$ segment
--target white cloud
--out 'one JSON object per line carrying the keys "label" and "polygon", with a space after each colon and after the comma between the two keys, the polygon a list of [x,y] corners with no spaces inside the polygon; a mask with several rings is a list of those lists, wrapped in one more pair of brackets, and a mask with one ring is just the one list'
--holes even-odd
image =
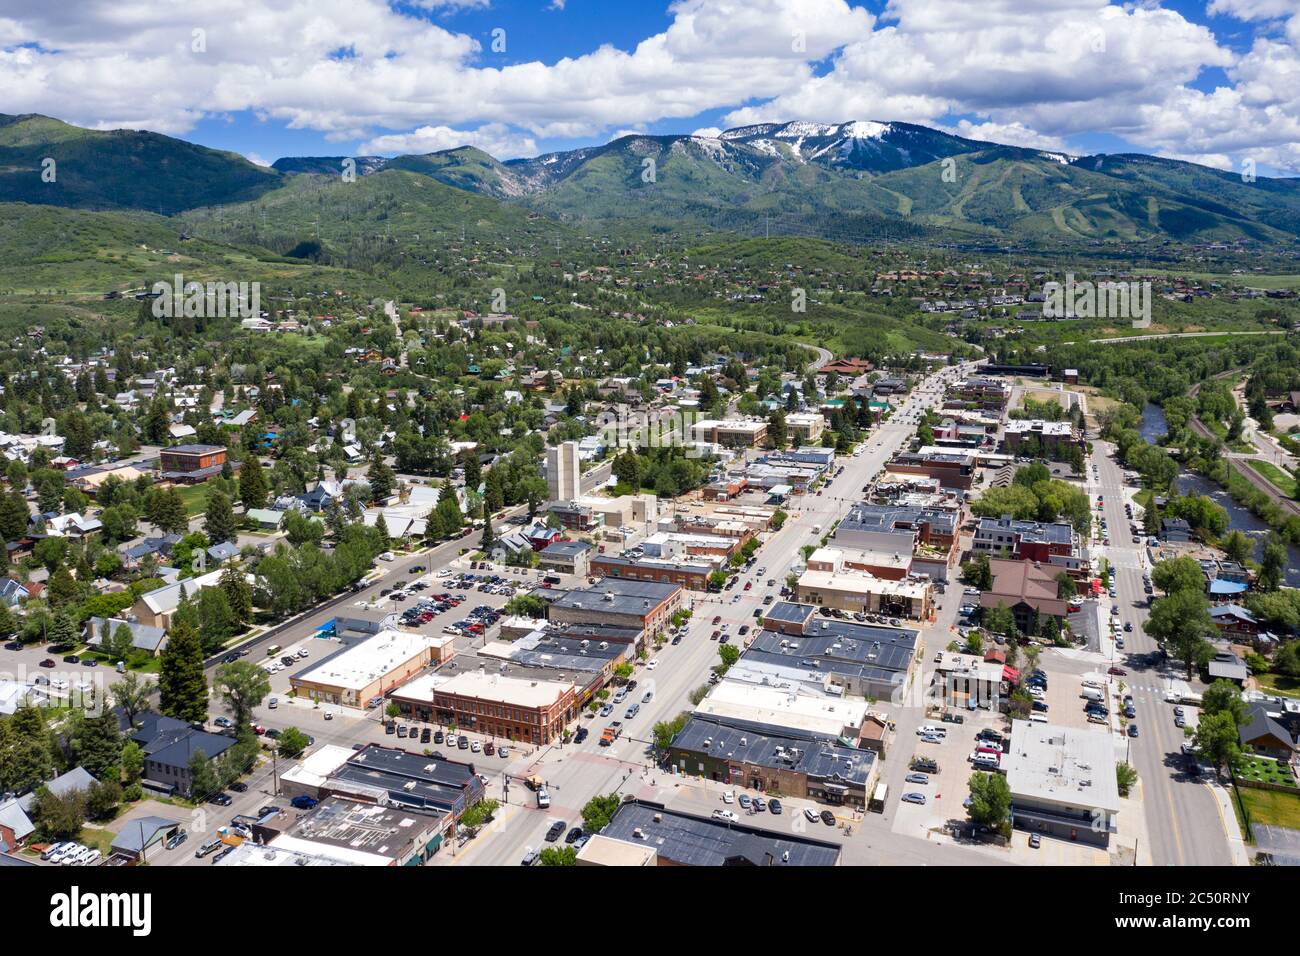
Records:
{"label": "white cloud", "polygon": [[[489,0],[423,0],[397,7],[384,0],[215,0],[195,8],[152,0],[7,0],[0,21],[0,101],[8,112],[41,112],[99,128],[130,126],[183,135],[204,118],[242,111],[379,152],[426,151],[469,143],[501,156],[532,155],[549,139],[593,138],[722,109],[727,126],[774,120],[899,120],[939,125],[965,115],[965,134],[1055,150],[1081,132],[1107,131],[1168,155],[1250,156],[1300,169],[1300,14],[1276,30],[1273,22],[1297,12],[1296,0],[1209,0],[1212,15],[1259,23],[1253,47],[1242,55],[1218,43],[1212,31],[1151,0],[1121,4],[1115,0],[889,0],[879,19],[844,0],[670,0],[668,27],[625,51],[608,45],[552,62],[512,63],[453,27],[456,9],[486,7]],[[1202,93],[1191,85],[1208,68],[1221,68],[1229,79],[1223,88]]]}
{"label": "white cloud", "polygon": [[537,144],[531,137],[513,132],[503,124],[489,124],[473,130],[456,130],[446,126],[424,126],[407,133],[382,135],[368,140],[359,147],[358,152],[362,154],[394,155],[405,154],[423,154],[470,145],[501,159],[537,155]]}
{"label": "white cloud", "polygon": [[693,131],[691,135],[699,137],[712,138],[716,138],[720,136],[723,131],[718,127],[703,127]]}
{"label": "white cloud", "polygon": [[1029,129],[1019,123],[1001,123],[985,122],[977,124],[962,119],[950,132],[966,138],[1005,145],[1018,146],[1055,152],[1070,152],[1064,140],[1058,137],[1046,136]]}
{"label": "white cloud", "polygon": [[267,160],[257,153],[253,152],[244,153],[245,158],[250,162],[256,165],[264,167],[268,167],[272,165],[272,161]]}

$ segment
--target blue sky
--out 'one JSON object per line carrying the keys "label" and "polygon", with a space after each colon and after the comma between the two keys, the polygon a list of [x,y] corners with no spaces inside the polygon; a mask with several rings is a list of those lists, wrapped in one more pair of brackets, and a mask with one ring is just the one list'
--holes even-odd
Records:
{"label": "blue sky", "polygon": [[[6,111],[42,112],[85,125],[152,129],[268,162],[282,156],[422,152],[470,141],[503,158],[606,142],[619,132],[682,133],[759,121],[897,120],[939,126],[973,137],[1073,152],[1143,151],[1232,168],[1250,157],[1266,172],[1300,172],[1300,4],[1295,0],[918,0],[586,0],[344,0],[225,0],[215,22],[161,0],[76,0],[75,12],[19,0],[28,9],[0,22],[0,72],[6,73]],[[190,50],[190,33],[206,30],[202,54]],[[505,30],[505,51],[492,50],[497,29]],[[797,56],[791,53],[792,30],[804,39]],[[1095,32],[1103,42],[1091,52],[1083,48]]]}

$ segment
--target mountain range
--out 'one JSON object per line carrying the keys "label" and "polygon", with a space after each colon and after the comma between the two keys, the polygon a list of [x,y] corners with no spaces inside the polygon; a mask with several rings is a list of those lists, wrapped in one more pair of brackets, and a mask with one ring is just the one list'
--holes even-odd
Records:
{"label": "mountain range", "polygon": [[[645,229],[672,232],[706,229],[752,233],[759,230],[851,240],[880,236],[1008,240],[1059,245],[1111,241],[1254,241],[1293,245],[1300,236],[1300,180],[1243,177],[1191,163],[1137,154],[1076,156],[972,140],[915,124],[862,121],[828,124],[797,121],[740,127],[711,135],[626,135],[604,145],[503,161],[470,146],[417,155],[353,158],[355,174],[366,182],[369,203],[390,209],[416,196],[412,218],[432,217],[427,232],[455,226],[437,217],[465,205],[435,189],[413,190],[411,176],[517,210],[499,212],[508,222],[554,220],[590,230]],[[290,157],[261,168],[236,155],[145,132],[84,130],[45,116],[0,116],[0,200],[96,209],[139,209],[166,214],[252,202],[311,221],[294,203],[321,203],[321,196],[349,186],[342,175],[348,157]],[[55,182],[44,182],[40,173],[48,157],[58,163]],[[481,204],[472,211],[481,220],[497,215]]]}

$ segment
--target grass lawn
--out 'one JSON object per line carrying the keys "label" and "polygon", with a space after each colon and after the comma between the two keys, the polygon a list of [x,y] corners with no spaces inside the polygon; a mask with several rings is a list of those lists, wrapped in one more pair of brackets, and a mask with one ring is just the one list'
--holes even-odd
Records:
{"label": "grass lawn", "polygon": [[188,486],[178,486],[181,497],[185,503],[188,516],[193,517],[203,513],[207,506],[207,498],[209,490],[207,481],[196,485]]}
{"label": "grass lawn", "polygon": [[1246,461],[1250,467],[1281,491],[1286,498],[1294,498],[1296,493],[1296,483],[1294,478],[1286,472],[1270,462],[1260,460],[1250,459]]}
{"label": "grass lawn", "polygon": [[1272,825],[1300,829],[1300,795],[1290,793],[1243,787],[1238,787],[1237,791],[1249,814],[1252,825]]}
{"label": "grass lawn", "polygon": [[1294,776],[1289,768],[1278,761],[1256,756],[1244,759],[1236,772],[1238,778],[1260,782],[1278,784],[1295,787],[1296,783]]}

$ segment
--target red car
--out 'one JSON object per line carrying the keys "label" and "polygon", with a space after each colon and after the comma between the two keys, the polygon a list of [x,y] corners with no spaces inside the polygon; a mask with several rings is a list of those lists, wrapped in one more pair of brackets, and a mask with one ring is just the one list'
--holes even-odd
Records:
{"label": "red car", "polygon": [[744,591],[748,591],[752,589],[752,580],[751,582],[747,582],[744,586]]}
{"label": "red car", "polygon": [[1119,667],[1110,667],[1107,672],[1108,674],[1116,676],[1127,676],[1127,671]]}
{"label": "red car", "polygon": [[721,623],[721,616],[716,614],[711,623],[715,626]]}

